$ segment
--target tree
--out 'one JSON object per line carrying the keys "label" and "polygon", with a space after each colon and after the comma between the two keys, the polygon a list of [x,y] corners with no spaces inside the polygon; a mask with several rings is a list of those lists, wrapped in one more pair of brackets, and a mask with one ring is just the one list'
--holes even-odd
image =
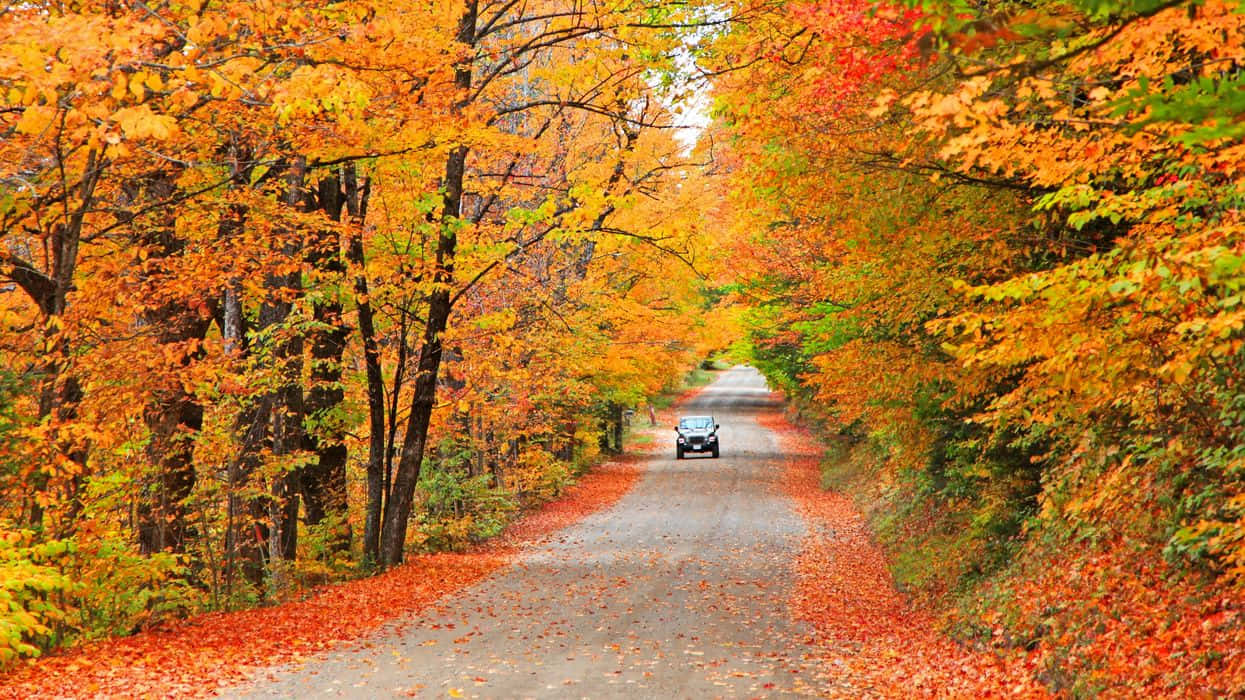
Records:
{"label": "tree", "polygon": [[[339,574],[353,553],[353,532],[362,531],[363,559],[388,566],[401,561],[411,521],[420,522],[424,468],[457,468],[456,441],[469,451],[472,465],[514,501],[555,493],[578,461],[592,457],[602,406],[635,400],[670,383],[692,357],[702,255],[689,158],[672,138],[669,83],[685,26],[709,23],[707,11],[683,6],[566,8],[556,3],[416,6],[382,1],[249,3],[221,0],[189,3],[29,3],[0,12],[0,184],[0,305],[6,330],[0,353],[39,400],[13,400],[17,438],[7,450],[0,520],[43,527],[34,540],[62,536],[83,550],[144,557],[148,590],[190,583],[203,606],[231,606],[260,596],[278,597],[302,578]],[[66,620],[87,614],[90,590],[71,595]],[[137,609],[163,597],[131,595]],[[675,275],[655,262],[681,259]]]}

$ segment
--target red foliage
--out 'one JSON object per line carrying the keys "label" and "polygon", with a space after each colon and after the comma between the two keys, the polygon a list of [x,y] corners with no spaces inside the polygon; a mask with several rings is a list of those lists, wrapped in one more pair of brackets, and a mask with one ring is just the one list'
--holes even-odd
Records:
{"label": "red foliage", "polygon": [[872,0],[835,0],[831,2],[820,1],[794,6],[792,16],[811,30],[817,37],[829,59],[819,70],[804,75],[810,82],[808,107],[815,111],[838,113],[848,102],[857,101],[885,77],[915,68],[922,60],[918,42],[928,31],[917,26],[920,13],[911,9]]}
{"label": "red foliage", "polygon": [[[1131,546],[1121,539],[1088,549],[1071,548],[1057,556],[1024,562],[1023,574],[1008,582],[1019,607],[1030,619],[1046,619],[1050,631],[1037,650],[1044,666],[1053,666],[1057,659],[1063,673],[1086,678],[1096,686],[1139,697],[1237,697],[1245,687],[1245,625],[1241,621],[1241,598],[1232,591],[1220,590],[1189,574],[1177,579],[1158,551]],[[986,620],[1000,628],[999,620]]]}
{"label": "red foliage", "polygon": [[520,546],[538,540],[614,503],[633,486],[641,472],[634,459],[598,466],[556,500],[521,518],[496,540],[467,553],[416,555],[398,568],[374,577],[319,589],[304,600],[267,608],[205,615],[130,637],[93,643],[64,654],[24,663],[1,680],[0,699],[41,697],[203,697],[245,679],[254,668],[288,662],[362,636],[391,620],[422,610],[437,599],[472,584],[511,561]]}
{"label": "red foliage", "polygon": [[833,670],[835,677],[850,680],[850,687],[842,688],[842,697],[876,696],[893,697],[933,696],[954,697],[1047,697],[1047,693],[1033,680],[1034,672],[1031,659],[1003,659],[991,653],[970,651],[939,632],[930,617],[910,608],[892,582],[883,552],[873,543],[865,520],[846,496],[820,488],[819,449],[813,436],[792,426],[777,413],[760,415],[760,422],[779,434],[783,451],[787,456],[785,486],[810,528],[797,562],[798,582],[793,606],[797,616],[815,626],[824,668]]}

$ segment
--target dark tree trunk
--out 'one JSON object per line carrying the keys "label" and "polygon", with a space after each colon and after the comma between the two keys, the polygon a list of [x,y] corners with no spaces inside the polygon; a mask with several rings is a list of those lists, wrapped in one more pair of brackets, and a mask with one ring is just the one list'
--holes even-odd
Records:
{"label": "dark tree trunk", "polygon": [[[203,409],[176,376],[166,376],[160,386],[153,387],[153,397],[143,413],[150,435],[147,454],[154,471],[139,496],[137,507],[137,536],[141,552],[148,554],[169,550],[177,552],[185,551],[187,531],[187,511],[185,503],[195,484],[194,437],[202,428]],[[202,341],[206,336],[211,320],[198,313],[187,298],[174,297],[166,303],[143,314],[143,322],[153,329],[155,342],[169,351],[168,355],[181,354],[174,367],[165,368],[174,372],[186,368],[194,358],[202,355]],[[140,242],[148,252],[141,273],[147,298],[160,298],[169,296],[159,288],[168,270],[168,261],[182,253],[186,243],[175,236],[175,219],[170,208],[167,213],[146,227]],[[131,192],[132,202],[144,205],[171,200],[176,191],[176,173],[160,172],[136,182]]]}
{"label": "dark tree trunk", "polygon": [[621,403],[610,403],[613,438],[613,450],[615,454],[621,454],[623,450],[624,409]]}
{"label": "dark tree trunk", "polygon": [[[387,568],[402,562],[407,525],[411,512],[415,488],[419,478],[435,396],[442,351],[442,338],[451,310],[448,280],[431,294],[427,321],[415,377],[413,395],[402,448],[391,488],[381,539],[381,564]],[[446,252],[445,260],[451,260],[455,246],[453,233],[443,233],[438,248],[438,259]]]}
{"label": "dark tree trunk", "polygon": [[[381,565],[387,567],[398,564],[403,560],[406,532],[426,445],[429,425],[434,405],[442,354],[442,338],[452,311],[452,288],[457,245],[456,222],[461,217],[467,148],[459,145],[448,154],[444,182],[444,194],[436,252],[435,290],[429,295],[427,316],[414,383],[414,391],[398,466],[391,487],[381,535]],[[458,28],[457,41],[466,46],[475,45],[478,0],[467,0]],[[455,86],[465,92],[472,86],[473,65],[465,59],[455,72]]]}
{"label": "dark tree trunk", "polygon": [[[341,407],[344,395],[341,385],[341,358],[348,329],[340,325],[340,304],[318,305],[314,310],[314,321],[324,325],[313,334],[311,352],[311,385],[306,396],[306,410],[312,426],[305,436],[304,448],[314,456],[302,470],[302,491],[305,501],[307,523],[315,526],[329,516],[344,516],[346,508],[346,473],[347,449],[343,441],[341,418],[333,414]],[[337,544],[348,546],[350,535],[346,531],[344,541]]]}
{"label": "dark tree trunk", "polygon": [[186,499],[190,496],[196,480],[193,457],[194,447],[193,437],[202,429],[203,409],[192,397],[182,394],[176,400],[161,404],[158,410],[150,411],[145,417],[152,436],[147,453],[157,469],[155,481],[138,506],[138,539],[142,553],[147,554],[163,551],[185,552],[188,532]]}
{"label": "dark tree trunk", "polygon": [[[146,554],[169,550],[177,552],[185,551],[187,528],[187,509],[184,501],[191,494],[196,480],[194,458],[194,437],[202,428],[204,414],[201,405],[176,380],[158,391],[144,413],[144,418],[151,435],[147,450],[148,457],[155,470],[154,477],[141,494],[137,509],[138,539],[141,551]],[[205,337],[210,323],[180,305],[176,309],[165,311],[158,340],[162,344],[180,343]],[[191,359],[187,356],[181,364],[186,365]]]}
{"label": "dark tree trunk", "polygon": [[[307,522],[313,525],[319,524],[327,517],[336,518],[340,529],[329,544],[333,550],[349,550],[351,535],[347,520],[347,449],[344,442],[346,429],[338,413],[344,400],[341,362],[350,328],[344,323],[343,306],[338,295],[326,295],[313,302],[313,327],[311,331],[311,383],[306,400],[306,411],[312,427],[306,434],[305,449],[314,456],[303,470],[302,486]],[[363,225],[360,213],[366,204],[351,169],[340,176],[325,177],[319,184],[317,205],[331,220],[340,221],[343,213],[348,213],[355,227]],[[340,236],[337,229],[325,229],[312,235],[305,257],[312,268],[322,274],[321,286],[332,288],[345,281],[345,267]]]}
{"label": "dark tree trunk", "polygon": [[[270,401],[263,397],[242,410],[237,419],[238,455],[227,464],[226,475],[227,508],[225,534],[224,577],[225,590],[232,592],[239,578],[257,586],[262,583],[264,575],[264,549],[268,540],[267,513],[262,500],[251,495],[250,480],[260,464],[259,452],[266,440],[271,411]],[[240,360],[250,353],[249,326],[239,285],[232,283],[226,286],[222,307],[222,340],[226,352],[233,360]],[[220,224],[220,238],[226,239],[240,234],[246,222],[246,210],[236,206],[229,209]]]}
{"label": "dark tree trunk", "polygon": [[562,461],[569,463],[573,461],[574,457],[576,423],[574,420],[565,422],[560,446],[555,456]]}
{"label": "dark tree trunk", "polygon": [[363,344],[368,400],[369,430],[369,446],[367,466],[367,500],[365,517],[363,546],[365,559],[374,562],[379,561],[380,532],[386,492],[385,475],[386,449],[386,414],[383,373],[375,327],[373,311],[369,299],[369,286],[366,274],[361,225],[366,215],[368,188],[365,184],[360,191],[358,210],[350,213],[360,221],[360,226],[355,229],[348,246],[348,259],[358,270],[355,281],[359,333]]}
{"label": "dark tree trunk", "polygon": [[264,398],[244,410],[238,421],[242,429],[238,457],[227,466],[227,491],[228,495],[225,550],[225,577],[226,589],[232,591],[235,582],[239,577],[257,586],[263,582],[265,553],[270,534],[266,499],[254,497],[249,481],[260,466],[259,449],[266,437],[271,414],[271,402]]}
{"label": "dark tree trunk", "polygon": [[[67,201],[75,195],[79,204],[69,215],[53,224],[47,236],[51,253],[51,270],[45,275],[30,264],[0,252],[0,258],[17,273],[13,278],[40,308],[43,316],[43,330],[46,355],[40,370],[39,420],[54,418],[58,424],[77,419],[79,403],[83,397],[80,382],[66,369],[71,349],[68,338],[62,333],[60,321],[68,307],[68,296],[74,285],[79,248],[86,216],[94,204],[96,188],[107,165],[95,150],[90,150],[76,193],[65,183]],[[57,448],[77,466],[76,472],[65,484],[68,507],[56,536],[68,536],[81,509],[80,490],[86,475],[88,446],[71,438],[57,437]],[[49,488],[49,473],[41,469],[30,476],[29,523],[35,530],[43,527],[44,510],[39,497]]]}
{"label": "dark tree trunk", "polygon": [[[271,275],[265,281],[265,298],[259,310],[256,329],[270,355],[276,379],[275,388],[255,401],[240,417],[241,438],[238,457],[230,467],[230,531],[227,543],[230,561],[239,556],[248,579],[255,583],[262,581],[264,557],[272,564],[279,560],[292,560],[296,556],[302,469],[285,470],[272,476],[262,492],[263,482],[256,483],[255,472],[262,463],[261,455],[266,448],[274,457],[289,457],[303,448],[305,411],[302,385],[303,359],[303,339],[301,333],[285,327],[293,310],[294,302],[302,293],[301,270]],[[300,156],[286,166],[286,204],[305,209],[307,200],[305,188],[306,162]],[[289,260],[299,259],[302,245],[291,231],[283,231],[282,254]],[[242,341],[226,334],[226,346],[238,346]]]}
{"label": "dark tree trunk", "polygon": [[[305,443],[304,419],[306,415],[302,385],[304,340],[301,332],[282,327],[289,321],[296,300],[302,293],[301,271],[269,276],[266,284],[268,296],[260,310],[258,322],[260,331],[275,332],[272,354],[278,379],[277,389],[269,399],[271,406],[270,445],[273,456],[289,456],[301,450]],[[272,530],[268,554],[271,559],[293,560],[296,555],[298,528],[297,518],[301,488],[302,469],[293,469],[273,477],[271,488],[272,500],[267,507]],[[293,207],[307,209],[307,194],[305,190],[306,160],[300,156],[291,161],[286,177],[286,203]],[[290,261],[299,258],[301,244],[297,236],[287,233],[288,238],[283,242],[283,253]]]}

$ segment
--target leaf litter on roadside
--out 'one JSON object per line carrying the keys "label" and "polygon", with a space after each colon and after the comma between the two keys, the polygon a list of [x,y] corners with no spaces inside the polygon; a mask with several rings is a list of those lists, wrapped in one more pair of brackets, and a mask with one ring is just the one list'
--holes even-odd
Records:
{"label": "leaf litter on roadside", "polygon": [[2,678],[0,699],[79,697],[204,697],[247,679],[256,669],[303,660],[307,656],[342,643],[358,639],[386,623],[429,606],[437,600],[474,583],[512,561],[522,545],[538,541],[596,511],[612,505],[630,489],[641,473],[637,459],[625,457],[598,467],[567,489],[563,496],[518,519],[499,538],[467,552],[415,555],[391,571],[369,578],[323,587],[302,600],[271,607],[204,615],[129,637],[95,642],[58,655],[24,663]]}
{"label": "leaf litter on roadside", "polygon": [[883,552],[872,541],[866,521],[847,496],[820,488],[819,449],[812,435],[791,425],[780,413],[761,414],[758,420],[779,435],[785,457],[785,486],[788,494],[810,526],[796,565],[798,579],[792,605],[794,616],[813,625],[824,684],[818,691],[825,696],[842,697],[1001,697],[1048,697],[1048,693],[1033,680],[1034,673],[1027,659],[1008,659],[967,649],[937,630],[933,620],[909,606],[893,584]]}

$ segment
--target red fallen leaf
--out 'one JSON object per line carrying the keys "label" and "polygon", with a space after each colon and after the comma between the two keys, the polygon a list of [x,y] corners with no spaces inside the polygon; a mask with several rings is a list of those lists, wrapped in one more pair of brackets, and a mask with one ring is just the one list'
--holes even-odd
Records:
{"label": "red fallen leaf", "polygon": [[813,436],[790,425],[776,410],[758,416],[758,421],[778,434],[786,459],[783,485],[801,514],[812,524],[796,562],[797,582],[792,601],[795,616],[812,624],[825,645],[824,662],[827,666],[849,669],[852,681],[872,690],[871,694],[883,697],[905,697],[930,694],[957,697],[1009,696],[1014,697],[1044,697],[1048,695],[1021,662],[1004,663],[991,654],[969,651],[938,632],[932,621],[909,607],[894,587],[885,556],[872,541],[864,518],[845,495],[820,489],[819,449]]}
{"label": "red fallen leaf", "polygon": [[405,564],[377,576],[321,588],[306,599],[267,608],[206,614],[130,637],[94,642],[58,655],[23,662],[0,676],[0,700],[23,700],[34,697],[74,697],[89,687],[91,696],[123,698],[154,696],[170,698],[205,697],[244,679],[255,669],[281,664],[345,641],[355,640],[397,617],[422,610],[437,599],[471,585],[511,561],[521,545],[537,541],[591,513],[610,506],[630,490],[641,474],[637,457],[628,457],[597,467],[565,491],[561,499],[546,504],[516,521],[500,537],[468,552],[410,556]]}

